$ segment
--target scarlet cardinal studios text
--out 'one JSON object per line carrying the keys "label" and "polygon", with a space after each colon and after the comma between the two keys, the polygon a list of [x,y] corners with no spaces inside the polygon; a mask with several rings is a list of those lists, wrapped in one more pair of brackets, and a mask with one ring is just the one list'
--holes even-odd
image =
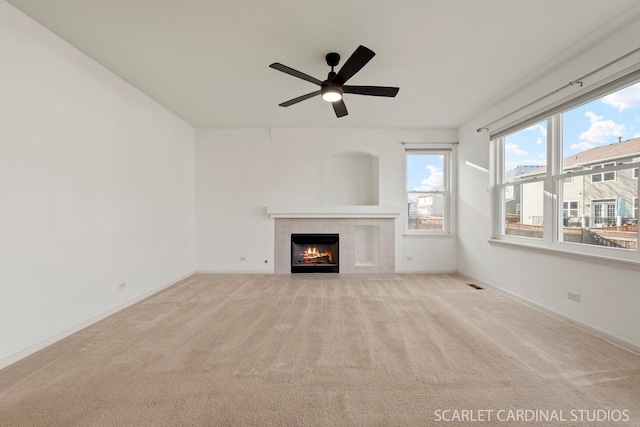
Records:
{"label": "scarlet cardinal studios text", "polygon": [[630,420],[629,409],[573,409],[569,410],[557,409],[444,409],[438,409],[434,411],[435,421],[440,422],[542,422],[546,421],[557,422],[626,422]]}

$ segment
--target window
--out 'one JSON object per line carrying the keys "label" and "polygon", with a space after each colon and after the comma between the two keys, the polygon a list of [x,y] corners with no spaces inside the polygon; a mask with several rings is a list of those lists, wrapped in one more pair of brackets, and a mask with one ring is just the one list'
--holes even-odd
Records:
{"label": "window", "polygon": [[[583,219],[580,214],[579,205],[579,201],[573,200],[569,201],[563,201],[563,227],[573,227],[577,227],[581,226]],[[568,239],[567,229],[565,228],[564,231],[565,235],[563,237]],[[573,182],[567,182],[565,180],[564,184],[570,184]]]}
{"label": "window", "polygon": [[544,118],[532,123],[532,118],[519,127],[515,125],[500,130],[492,140],[495,150],[494,188],[495,208],[494,238],[533,246],[640,262],[637,241],[638,196],[640,189],[637,164],[640,160],[640,137],[637,133],[636,118],[640,116],[640,71],[630,86],[615,86],[610,93],[602,90],[592,99],[581,98],[581,103],[572,103],[564,109],[558,107],[546,117],[541,114],[531,116]]}
{"label": "window", "polygon": [[539,146],[546,147],[547,127],[546,121],[507,136],[503,142],[503,163],[501,185],[502,192],[501,219],[501,234],[533,238],[539,239],[543,237],[543,225],[544,221],[543,208],[544,180],[546,176],[545,160],[547,152],[543,149],[538,157],[533,159],[527,157],[529,153],[522,147],[529,146]]}
{"label": "window", "polygon": [[[591,176],[591,181],[594,182],[613,181],[616,177],[615,171],[611,171],[609,172],[605,172],[593,174]],[[615,166],[615,162],[611,162],[609,163],[601,164],[592,166],[592,170],[597,170],[602,169],[608,167]]]}
{"label": "window", "polygon": [[428,150],[406,150],[406,188],[407,220],[405,224],[405,234],[419,234],[450,233],[450,189],[451,151],[443,150]]}
{"label": "window", "polygon": [[563,204],[563,218],[567,219],[574,218],[578,217],[579,215],[579,208],[578,210],[579,202],[577,201],[564,201]]}

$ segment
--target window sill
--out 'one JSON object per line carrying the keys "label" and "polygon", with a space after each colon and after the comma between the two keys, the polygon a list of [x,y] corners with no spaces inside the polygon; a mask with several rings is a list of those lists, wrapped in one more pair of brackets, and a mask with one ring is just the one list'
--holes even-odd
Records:
{"label": "window sill", "polygon": [[597,260],[609,263],[615,263],[637,268],[640,268],[640,258],[637,257],[637,252],[632,253],[636,256],[636,259],[628,259],[604,255],[583,252],[579,252],[559,247],[553,247],[538,245],[534,245],[521,242],[508,241],[494,238],[488,238],[487,240],[490,244],[494,245],[511,247],[523,250],[542,252],[549,252],[575,258],[584,260],[587,259]]}
{"label": "window sill", "polygon": [[421,233],[413,233],[407,232],[403,233],[403,237],[406,238],[429,238],[433,237],[438,238],[451,238],[455,236],[451,233],[442,231],[440,232],[433,231],[435,232]]}

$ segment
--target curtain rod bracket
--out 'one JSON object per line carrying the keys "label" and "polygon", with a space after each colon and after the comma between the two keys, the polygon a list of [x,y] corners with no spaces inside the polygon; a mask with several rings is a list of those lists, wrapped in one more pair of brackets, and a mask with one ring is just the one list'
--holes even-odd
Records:
{"label": "curtain rod bracket", "polygon": [[489,128],[487,127],[481,127],[477,129],[478,134],[479,133],[483,131],[489,131]]}
{"label": "curtain rod bracket", "polygon": [[569,81],[569,85],[574,85],[579,84],[581,88],[582,86],[583,88],[583,82],[579,80],[574,81],[570,82]]}

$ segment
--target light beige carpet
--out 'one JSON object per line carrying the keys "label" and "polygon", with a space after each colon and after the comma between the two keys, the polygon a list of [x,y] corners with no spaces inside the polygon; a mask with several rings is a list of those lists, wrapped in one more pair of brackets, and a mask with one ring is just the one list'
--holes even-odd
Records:
{"label": "light beige carpet", "polygon": [[[456,275],[310,275],[197,275],[0,371],[0,426],[330,426],[523,425],[640,425],[640,357],[489,289],[475,290]],[[603,422],[579,422],[579,418],[607,417]]]}

